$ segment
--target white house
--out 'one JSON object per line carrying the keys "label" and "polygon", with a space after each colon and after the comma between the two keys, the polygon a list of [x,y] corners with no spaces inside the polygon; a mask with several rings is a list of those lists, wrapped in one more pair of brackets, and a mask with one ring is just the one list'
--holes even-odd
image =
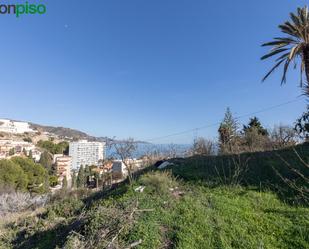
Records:
{"label": "white house", "polygon": [[[115,160],[114,159],[112,168],[113,176],[116,178],[124,178],[128,176],[128,172],[127,168],[125,164],[122,160]],[[143,166],[143,162],[142,160],[132,159],[127,159],[126,162],[129,166],[130,167],[132,172],[136,171],[142,168]]]}
{"label": "white house", "polygon": [[116,178],[124,178],[128,176],[128,171],[126,165],[122,162],[124,161],[118,160],[114,160],[113,162],[112,169],[113,177]]}

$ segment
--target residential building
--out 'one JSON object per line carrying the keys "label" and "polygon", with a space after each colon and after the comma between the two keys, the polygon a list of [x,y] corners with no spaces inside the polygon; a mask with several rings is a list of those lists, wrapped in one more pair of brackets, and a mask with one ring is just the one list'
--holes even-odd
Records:
{"label": "residential building", "polygon": [[40,150],[36,149],[32,151],[32,157],[35,162],[39,162],[41,157],[42,152]]}
{"label": "residential building", "polygon": [[[128,172],[127,168],[125,164],[122,160],[115,160],[113,161],[112,170],[113,178],[115,179],[124,178],[128,176]],[[127,159],[126,162],[126,164],[130,166],[132,172],[134,172],[142,168],[143,166],[143,162],[142,160],[132,159]]]}
{"label": "residential building", "polygon": [[21,134],[27,132],[35,132],[32,128],[31,130],[29,123],[25,122],[14,121],[6,119],[0,119],[0,132],[12,133]]}
{"label": "residential building", "polygon": [[119,179],[126,178],[128,175],[128,171],[126,166],[123,162],[122,160],[114,160],[113,162],[112,171],[113,179]]}
{"label": "residential building", "polygon": [[71,174],[72,158],[69,156],[64,155],[60,154],[55,154],[57,155],[54,155],[53,159],[56,171],[56,175],[57,175],[59,180],[62,181],[64,177],[66,177],[68,184],[68,186],[71,186]]}
{"label": "residential building", "polygon": [[104,159],[104,149],[105,143],[99,142],[89,142],[86,140],[80,140],[75,142],[71,142],[69,145],[69,154],[72,158],[72,168],[74,169],[78,169],[81,165],[85,166],[87,165],[89,166],[94,165],[98,166],[100,161]]}
{"label": "residential building", "polygon": [[[15,141],[7,139],[2,139],[4,140],[0,140],[0,150],[1,158],[6,158],[10,156],[29,156],[31,150],[33,158],[37,161],[39,161],[41,152],[37,151],[35,145],[31,143],[22,141]],[[13,154],[10,155],[10,153],[13,149],[14,154],[12,155]]]}

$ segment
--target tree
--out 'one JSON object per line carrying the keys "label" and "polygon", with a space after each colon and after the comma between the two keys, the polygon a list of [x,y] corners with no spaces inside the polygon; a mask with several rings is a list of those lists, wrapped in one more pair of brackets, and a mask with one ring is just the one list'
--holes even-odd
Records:
{"label": "tree", "polygon": [[85,186],[86,179],[85,174],[84,168],[82,164],[79,169],[79,170],[77,178],[77,188],[84,188]]}
{"label": "tree", "polygon": [[242,139],[241,148],[241,152],[249,152],[264,151],[270,149],[271,149],[267,129],[264,128],[261,123],[257,117],[252,117],[254,118],[250,118],[248,125],[244,125],[243,127],[242,136],[241,141]]}
{"label": "tree", "polygon": [[27,189],[31,192],[39,193],[46,192],[46,188],[48,185],[48,174],[46,170],[39,164],[35,163],[31,160],[27,158],[17,157],[15,157],[11,159],[14,163],[20,166],[26,175],[27,176],[28,182]]}
{"label": "tree", "polygon": [[45,151],[41,154],[41,156],[39,162],[49,173],[50,174],[52,175],[53,173],[53,167],[52,169],[53,162],[52,157],[49,152]]}
{"label": "tree", "polygon": [[251,131],[254,129],[256,130],[258,134],[264,136],[268,136],[268,132],[267,129],[264,128],[261,123],[257,117],[252,117],[254,118],[250,118],[250,120],[247,126],[245,124],[243,128],[244,133]]}
{"label": "tree", "polygon": [[275,126],[271,133],[271,139],[273,146],[274,149],[281,149],[286,147],[293,146],[296,144],[297,140],[297,134],[295,130],[292,127],[280,125],[279,126]]}
{"label": "tree", "polygon": [[56,152],[61,152],[58,154],[62,154],[67,155],[69,154],[69,143],[66,141],[65,141],[58,143],[56,146],[56,147],[58,151]]}
{"label": "tree", "polygon": [[280,31],[288,36],[284,37],[274,38],[274,41],[262,44],[262,46],[268,46],[272,47],[270,52],[262,57],[260,58],[263,60],[275,56],[277,56],[275,65],[271,69],[265,76],[263,79],[263,81],[267,79],[279,66],[283,65],[283,73],[281,81],[281,85],[286,82],[286,77],[291,61],[296,68],[296,64],[297,60],[299,60],[300,69],[301,75],[300,86],[303,87],[303,74],[305,75],[306,79],[305,91],[306,95],[309,95],[309,31],[309,17],[308,10],[307,6],[302,8],[298,8],[296,14],[290,13],[291,21],[287,21],[283,24],[279,26]]}
{"label": "tree", "polygon": [[38,140],[37,146],[46,150],[50,153],[53,154],[68,154],[69,147],[69,143],[65,141],[61,142],[57,144],[56,144],[52,141],[51,140],[47,141],[40,140],[39,142]]}
{"label": "tree", "polygon": [[303,113],[301,117],[296,121],[295,129],[299,136],[308,141],[309,137],[309,106],[307,106],[307,111]]}
{"label": "tree", "polygon": [[12,188],[16,190],[26,190],[28,185],[28,177],[20,166],[14,162],[10,160],[0,160],[0,185],[1,189],[8,188]]}
{"label": "tree", "polygon": [[236,149],[238,140],[238,125],[237,121],[233,116],[231,111],[230,108],[227,108],[224,118],[220,125],[218,130],[219,134],[219,140],[220,152],[224,154],[225,153],[234,153],[238,151],[238,149]]}
{"label": "tree", "polygon": [[268,135],[262,135],[266,133],[262,133],[260,129],[256,126],[252,126],[251,128],[246,130],[241,138],[242,143],[241,144],[241,151],[239,152],[250,152],[265,151],[271,149],[270,142]]}
{"label": "tree", "polygon": [[215,151],[215,146],[213,142],[202,137],[198,137],[200,138],[196,138],[193,143],[193,147],[192,149],[193,155],[214,155]]}
{"label": "tree", "polygon": [[72,188],[76,188],[77,186],[77,179],[76,174],[73,170],[72,175]]}
{"label": "tree", "polygon": [[130,185],[132,185],[133,181],[133,177],[132,173],[133,169],[133,156],[135,152],[137,149],[137,145],[133,138],[129,138],[129,139],[114,144],[115,152],[118,158],[119,157],[120,158],[122,162],[125,166],[128,172],[128,177]]}

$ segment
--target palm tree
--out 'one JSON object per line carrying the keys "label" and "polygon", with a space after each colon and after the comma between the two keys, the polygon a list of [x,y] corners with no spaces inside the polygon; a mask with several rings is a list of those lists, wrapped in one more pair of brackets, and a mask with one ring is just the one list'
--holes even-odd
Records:
{"label": "palm tree", "polygon": [[262,44],[262,46],[270,46],[272,47],[270,52],[262,57],[260,58],[263,60],[277,55],[279,57],[275,59],[275,64],[273,67],[266,75],[263,79],[264,82],[280,65],[283,65],[283,73],[281,81],[281,85],[286,82],[286,77],[291,61],[294,65],[294,70],[297,66],[297,62],[300,61],[300,86],[303,87],[303,74],[306,78],[305,90],[304,88],[306,94],[309,95],[309,17],[307,5],[303,8],[298,8],[296,14],[290,13],[291,22],[290,20],[281,25],[278,26],[282,33],[287,34],[287,36],[285,37],[274,38],[274,41]]}

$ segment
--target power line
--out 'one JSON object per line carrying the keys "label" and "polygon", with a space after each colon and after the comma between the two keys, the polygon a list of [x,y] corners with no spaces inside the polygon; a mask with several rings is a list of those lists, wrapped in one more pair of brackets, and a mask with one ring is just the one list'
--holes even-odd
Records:
{"label": "power line", "polygon": [[[215,123],[198,127],[191,129],[186,130],[176,133],[174,133],[167,135],[146,140],[146,142],[150,142],[167,138],[181,135],[189,133],[196,132],[199,130],[205,129],[208,128],[215,126],[220,125],[221,121]],[[242,119],[242,118],[254,115],[278,108],[284,106],[303,100],[303,98],[297,98],[293,100],[292,100],[282,103],[272,106],[253,112],[242,115],[237,116],[234,118],[238,119]]]}

